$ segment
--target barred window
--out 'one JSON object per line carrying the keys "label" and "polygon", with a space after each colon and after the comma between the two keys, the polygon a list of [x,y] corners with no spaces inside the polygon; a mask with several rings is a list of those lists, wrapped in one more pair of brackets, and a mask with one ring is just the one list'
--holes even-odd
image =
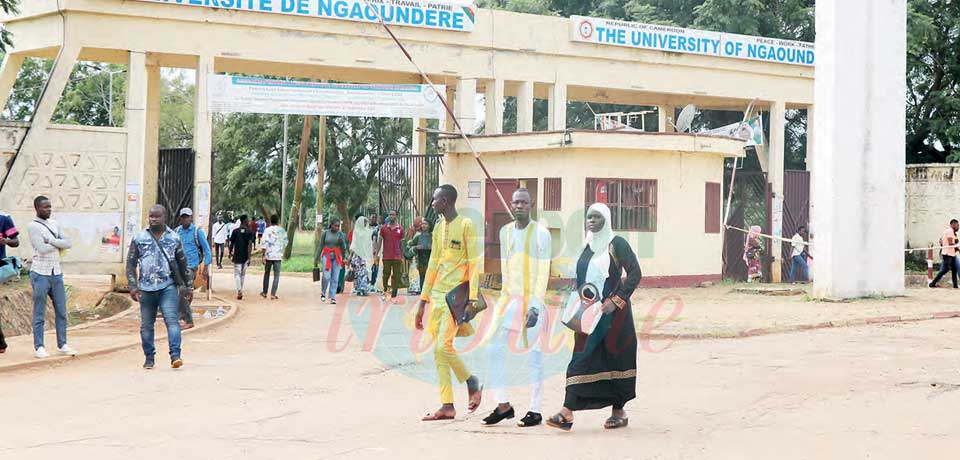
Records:
{"label": "barred window", "polygon": [[561,178],[544,178],[544,184],[543,209],[546,211],[561,211]]}
{"label": "barred window", "polygon": [[611,223],[613,231],[626,231],[657,232],[657,180],[641,179],[606,178],[587,178],[586,183],[586,207],[598,201],[607,204],[611,211]]}

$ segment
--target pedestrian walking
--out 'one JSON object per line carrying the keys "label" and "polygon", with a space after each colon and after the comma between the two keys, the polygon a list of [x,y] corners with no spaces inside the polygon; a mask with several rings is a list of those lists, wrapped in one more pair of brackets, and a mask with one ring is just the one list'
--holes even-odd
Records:
{"label": "pedestrian walking", "polygon": [[341,220],[333,219],[328,227],[320,237],[320,244],[314,257],[314,268],[322,267],[321,302],[325,302],[329,298],[331,304],[336,304],[336,296],[341,272],[344,266],[347,248],[347,236],[341,230]]}
{"label": "pedestrian walking", "polygon": [[806,241],[807,237],[807,231],[806,227],[801,225],[796,234],[791,239],[792,252],[791,253],[791,267],[789,276],[791,283],[796,282],[797,269],[801,270],[803,282],[809,281],[809,272],[807,263],[808,253],[808,246]]}
{"label": "pedestrian walking", "polygon": [[939,271],[929,285],[930,288],[935,288],[941,279],[949,269],[951,273],[954,289],[958,289],[957,265],[956,261],[958,240],[956,231],[960,230],[960,224],[957,219],[952,219],[949,226],[944,232],[940,240],[942,261]]}
{"label": "pedestrian walking", "polygon": [[248,219],[246,215],[241,215],[240,219],[241,223],[233,232],[229,238],[231,255],[231,260],[234,265],[234,276],[237,293],[237,299],[242,301],[245,278],[251,256],[253,252],[253,245],[255,237],[246,224]]}
{"label": "pedestrian walking", "polygon": [[[179,216],[181,225],[176,229],[187,258],[188,266],[190,270],[190,279],[188,283],[192,288],[195,284],[198,277],[202,280],[208,280],[208,268],[212,263],[211,251],[204,232],[193,224],[193,211],[189,208],[184,208],[180,210]],[[187,330],[194,327],[191,304],[194,297],[181,296],[179,302],[180,319],[183,323],[182,329]]]}
{"label": "pedestrian walking", "polygon": [[350,261],[352,269],[354,272],[354,294],[361,296],[366,296],[370,289],[369,271],[366,265],[372,261],[373,253],[371,234],[372,230],[366,217],[360,215],[357,219],[350,237]]}
{"label": "pedestrian walking", "polygon": [[72,356],[78,353],[67,344],[67,324],[66,295],[61,267],[61,258],[64,252],[72,247],[72,243],[55,220],[51,219],[52,207],[50,200],[44,196],[37,196],[34,201],[36,217],[27,227],[34,253],[30,274],[30,280],[33,292],[33,334],[35,354],[36,358],[41,359],[49,357],[44,345],[44,332],[47,297],[52,301],[55,315],[55,325],[58,351],[62,354]]}
{"label": "pedestrian walking", "polygon": [[263,236],[261,250],[263,254],[264,273],[261,297],[267,298],[270,275],[272,269],[274,273],[273,283],[270,292],[270,299],[274,300],[278,299],[277,294],[284,250],[288,243],[288,237],[286,232],[279,224],[280,220],[278,215],[272,215],[269,220],[270,226],[265,229]]}
{"label": "pedestrian walking", "polygon": [[408,244],[414,251],[416,259],[416,263],[419,279],[418,289],[422,294],[427,269],[432,250],[432,234],[430,230],[430,223],[425,219],[423,219],[416,234],[410,240]]}
{"label": "pedestrian walking", "polygon": [[140,304],[141,325],[140,329],[142,350],[145,356],[144,369],[153,369],[155,364],[155,325],[158,311],[162,314],[166,329],[171,367],[177,369],[183,365],[182,352],[181,326],[178,320],[179,310],[179,298],[183,296],[189,303],[193,296],[193,278],[179,234],[166,226],[166,209],[160,205],[155,205],[149,211],[148,218],[149,226],[132,239],[126,261],[126,274],[131,298]]}
{"label": "pedestrian walking", "polygon": [[265,232],[267,226],[263,216],[256,221],[257,235],[257,244],[260,245]]}
{"label": "pedestrian walking", "polygon": [[372,213],[369,217],[369,223],[372,233],[371,237],[373,253],[373,259],[371,263],[370,271],[371,275],[370,280],[371,292],[375,292],[378,291],[376,284],[380,270],[381,256],[380,230],[379,217],[376,213]]}
{"label": "pedestrian walking", "polygon": [[217,221],[212,228],[213,240],[215,248],[215,253],[218,269],[222,269],[222,262],[224,254],[225,245],[230,234],[228,223],[224,222],[222,215],[218,215]]}
{"label": "pedestrian walking", "polygon": [[397,297],[401,282],[403,263],[403,254],[400,246],[404,235],[404,230],[398,219],[396,211],[390,211],[387,220],[380,230],[380,237],[382,249],[383,269],[383,301],[390,294],[390,303],[399,304]]}
{"label": "pedestrian walking", "polygon": [[591,410],[611,407],[611,415],[602,426],[606,429],[619,429],[629,426],[625,404],[636,397],[637,351],[638,343],[630,300],[642,277],[641,269],[635,254],[627,241],[612,232],[611,210],[604,203],[597,203],[589,207],[586,217],[588,232],[585,245],[576,266],[577,291],[582,293],[593,292],[592,297],[601,303],[602,315],[590,333],[582,327],[574,333],[574,348],[566,374],[565,398],[562,409],[546,421],[549,426],[567,431],[573,427],[574,411]]}

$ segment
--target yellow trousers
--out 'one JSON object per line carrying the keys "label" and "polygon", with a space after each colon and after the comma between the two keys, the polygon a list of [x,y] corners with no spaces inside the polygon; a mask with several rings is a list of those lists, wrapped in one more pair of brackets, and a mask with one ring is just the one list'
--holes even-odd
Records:
{"label": "yellow trousers", "polygon": [[431,331],[437,331],[434,335],[435,339],[434,354],[440,390],[441,404],[453,404],[454,400],[450,371],[452,370],[459,382],[465,382],[471,375],[455,349],[453,343],[460,329],[447,309],[434,309],[431,313]]}

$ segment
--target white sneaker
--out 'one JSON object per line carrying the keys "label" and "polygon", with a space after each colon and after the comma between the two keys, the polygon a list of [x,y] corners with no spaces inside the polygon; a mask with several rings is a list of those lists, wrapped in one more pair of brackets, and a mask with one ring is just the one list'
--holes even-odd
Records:
{"label": "white sneaker", "polygon": [[41,347],[37,348],[35,352],[35,357],[38,359],[44,359],[50,357],[49,353],[45,350],[45,348],[41,346]]}
{"label": "white sneaker", "polygon": [[77,351],[73,350],[68,344],[64,344],[62,347],[58,348],[58,351],[62,354],[70,356],[74,356],[78,354]]}

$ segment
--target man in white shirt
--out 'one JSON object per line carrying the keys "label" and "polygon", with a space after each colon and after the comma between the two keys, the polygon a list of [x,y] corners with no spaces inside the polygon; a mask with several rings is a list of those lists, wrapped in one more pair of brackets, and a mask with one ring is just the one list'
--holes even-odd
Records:
{"label": "man in white shirt", "polygon": [[486,425],[492,425],[515,416],[514,409],[508,400],[506,371],[507,361],[511,358],[506,349],[520,351],[513,353],[514,360],[520,358],[529,347],[528,363],[532,396],[527,414],[517,424],[522,427],[531,427],[541,424],[542,387],[544,377],[541,339],[548,333],[545,306],[545,296],[549,277],[551,257],[551,236],[548,229],[531,219],[532,196],[526,189],[522,188],[513,193],[512,208],[515,221],[504,226],[500,231],[502,275],[502,289],[494,311],[494,323],[490,330],[493,336],[489,346],[490,383],[499,404],[482,422]]}
{"label": "man in white shirt", "polygon": [[802,272],[804,282],[809,281],[808,267],[806,259],[808,255],[806,250],[807,246],[806,240],[807,236],[807,231],[805,226],[800,226],[797,232],[791,239],[792,250],[791,257],[791,266],[789,278],[791,282],[797,282],[796,274],[798,266]]}
{"label": "man in white shirt", "polygon": [[52,207],[50,200],[44,196],[38,196],[33,200],[37,218],[28,225],[27,229],[34,252],[30,274],[30,279],[33,292],[33,332],[35,355],[39,360],[49,357],[44,345],[44,328],[47,297],[52,298],[55,315],[55,323],[58,351],[63,354],[72,356],[78,353],[67,345],[67,323],[66,296],[61,268],[61,252],[72,247],[71,241],[63,234],[57,222],[51,219]]}
{"label": "man in white shirt", "polygon": [[212,225],[212,233],[215,250],[215,255],[218,269],[222,269],[222,261],[224,253],[224,249],[229,233],[228,224],[223,221],[222,215],[218,215],[217,222]]}

